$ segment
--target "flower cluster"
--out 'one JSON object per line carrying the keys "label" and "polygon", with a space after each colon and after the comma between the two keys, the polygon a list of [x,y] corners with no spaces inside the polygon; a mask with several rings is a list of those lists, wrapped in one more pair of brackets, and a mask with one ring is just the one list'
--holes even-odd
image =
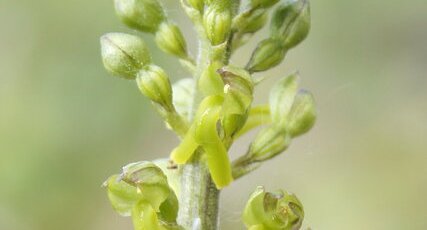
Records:
{"label": "flower cluster", "polygon": [[[154,35],[154,41],[161,50],[176,57],[183,66],[193,77],[180,80],[173,84],[165,70],[153,63],[150,53],[145,43],[139,36],[122,33],[109,33],[101,37],[101,47],[104,66],[112,75],[135,81],[142,94],[150,100],[168,127],[180,137],[181,143],[171,152],[170,159],[175,167],[182,167],[191,162],[197,162],[207,166],[212,180],[218,190],[226,187],[234,180],[247,174],[260,166],[263,162],[276,156],[288,148],[292,139],[309,131],[314,124],[316,113],[312,93],[298,88],[298,74],[294,73],[278,81],[270,93],[269,104],[253,106],[255,86],[261,81],[253,75],[271,69],[283,61],[288,51],[300,44],[308,35],[310,28],[310,9],[308,0],[249,0],[243,8],[238,0],[181,0],[182,7],[193,22],[199,38],[199,52],[195,61],[187,48],[187,43],[180,29],[168,16],[160,0],[115,0],[115,9],[122,22],[133,29]],[[148,162],[138,162],[125,167],[122,174],[111,177],[106,183],[112,205],[121,215],[132,215],[136,229],[182,229],[176,219],[179,208],[178,189],[170,184],[167,168]],[[268,193],[259,188],[251,198],[245,210],[244,220],[249,229],[299,229],[303,218],[302,206],[296,197],[285,192]],[[257,32],[267,25],[271,11],[270,29],[267,37],[258,44],[245,66],[241,67],[229,64],[233,53],[242,46]],[[233,162],[229,158],[229,149],[238,138],[258,126],[265,126],[256,136],[246,153]]]}

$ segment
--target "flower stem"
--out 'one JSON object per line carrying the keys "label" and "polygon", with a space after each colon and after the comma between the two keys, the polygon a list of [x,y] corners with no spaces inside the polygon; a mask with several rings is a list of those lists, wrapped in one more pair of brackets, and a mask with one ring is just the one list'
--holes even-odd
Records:
{"label": "flower stem", "polygon": [[219,203],[219,190],[217,190],[212,180],[207,167],[205,163],[202,159],[202,152],[199,151],[190,163],[184,165],[181,173],[181,180],[180,205],[178,217],[178,223],[186,229],[193,230],[214,230],[218,229],[219,219],[218,211]]}

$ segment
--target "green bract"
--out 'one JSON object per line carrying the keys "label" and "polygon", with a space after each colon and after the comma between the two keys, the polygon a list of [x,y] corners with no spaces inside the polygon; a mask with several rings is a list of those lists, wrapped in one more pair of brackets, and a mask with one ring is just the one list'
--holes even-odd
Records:
{"label": "green bract", "polygon": [[113,75],[129,79],[133,79],[136,77],[136,73],[145,65],[151,62],[151,56],[143,40],[136,36],[122,33],[110,33],[102,36],[100,40],[101,44],[102,57],[105,68]]}
{"label": "green bract", "polygon": [[122,21],[127,25],[132,28],[140,30],[140,31],[154,33],[157,29],[161,22],[165,20],[166,16],[162,7],[158,0],[115,0],[115,7],[117,14]]}

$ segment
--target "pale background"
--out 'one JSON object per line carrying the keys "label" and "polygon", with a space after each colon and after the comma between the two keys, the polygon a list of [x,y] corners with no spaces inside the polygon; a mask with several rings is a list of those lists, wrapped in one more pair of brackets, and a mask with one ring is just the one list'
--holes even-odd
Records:
{"label": "pale background", "polygon": [[[302,86],[311,90],[316,96],[319,113],[318,123],[311,133],[296,140],[287,152],[249,176],[237,182],[223,192],[221,209],[222,229],[243,229],[239,214],[248,196],[258,184],[272,190],[284,188],[297,194],[303,202],[306,212],[306,225],[321,230],[374,230],[427,229],[427,4],[425,0],[402,1],[392,0],[361,0],[357,1],[327,0],[312,0],[313,29],[308,40],[301,46],[289,53],[286,64],[267,73],[271,78],[258,89],[259,102],[265,101],[270,87],[278,78],[298,69],[302,76]],[[113,212],[100,185],[110,175],[119,171],[121,166],[130,162],[168,156],[168,152],[177,144],[177,139],[166,130],[146,99],[138,92],[134,83],[110,77],[103,68],[99,56],[99,35],[113,31],[132,32],[120,24],[114,13],[112,0],[75,0],[69,1],[47,0],[1,0],[0,5],[0,230],[101,230],[132,229],[129,219],[120,217]],[[185,76],[185,72],[171,58],[167,58],[154,47],[151,36],[143,35],[152,50],[155,62],[165,68],[174,80]],[[195,44],[192,30],[175,0],[163,0],[170,14],[182,27],[191,46]],[[251,44],[235,56],[235,64],[243,64],[255,44]],[[233,152],[233,156],[240,154],[249,140],[249,135]]]}

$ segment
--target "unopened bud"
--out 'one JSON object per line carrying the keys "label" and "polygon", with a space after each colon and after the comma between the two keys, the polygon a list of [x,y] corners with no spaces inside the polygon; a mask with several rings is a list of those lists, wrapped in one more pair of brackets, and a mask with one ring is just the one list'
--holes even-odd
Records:
{"label": "unopened bud", "polygon": [[156,0],[115,0],[115,8],[117,13],[119,17],[124,23],[130,27],[141,31],[146,32],[154,33],[157,29],[161,22],[165,20],[165,13],[160,3]]}
{"label": "unopened bud", "polygon": [[251,195],[243,213],[243,220],[246,226],[250,229],[262,229],[277,230],[282,229],[289,230],[300,229],[304,216],[303,206],[296,196],[292,194],[282,190],[273,193],[264,191],[266,190],[262,187],[258,187],[255,192]]}
{"label": "unopened bud", "polygon": [[244,12],[239,15],[233,19],[233,30],[236,31],[241,34],[254,33],[261,29],[266,23],[268,19],[268,12],[265,10],[258,10],[253,12],[251,11]]}
{"label": "unopened bud", "polygon": [[137,75],[137,83],[140,90],[144,95],[154,102],[159,104],[163,107],[167,109],[172,109],[172,91],[169,79],[167,75],[164,70],[159,67],[155,65],[149,65],[142,69]]}
{"label": "unopened bud", "polygon": [[282,129],[274,125],[266,128],[260,131],[257,135],[255,139],[252,143],[249,150],[248,155],[249,159],[255,162],[260,161],[264,161],[272,158],[276,156],[286,150],[289,146],[291,142],[291,137]]}
{"label": "unopened bud", "polygon": [[294,103],[289,114],[289,122],[287,127],[289,134],[293,137],[301,135],[305,133],[310,130],[313,126],[315,122],[316,118],[316,114],[314,98],[310,92],[303,90],[296,95]]}
{"label": "unopened bud", "polygon": [[178,26],[172,23],[164,22],[159,27],[155,35],[155,40],[160,49],[167,53],[177,56],[181,58],[187,58],[187,48],[185,40]]}
{"label": "unopened bud", "polygon": [[249,62],[246,68],[251,72],[259,72],[267,70],[276,66],[282,62],[285,58],[286,52],[283,48],[279,40],[270,38],[263,41],[259,43],[257,47],[253,53]]}
{"label": "unopened bud", "polygon": [[289,76],[278,81],[272,89],[270,93],[269,101],[270,103],[270,109],[272,120],[276,125],[281,126],[287,125],[288,121],[288,117],[295,100],[295,96],[298,90],[298,81],[299,77],[297,73],[294,73]]}
{"label": "unopened bud", "polygon": [[211,4],[213,5],[209,6],[204,14],[203,22],[206,34],[212,45],[216,46],[226,42],[230,33],[232,21],[232,14],[230,9],[222,7],[217,6],[216,4]]}
{"label": "unopened bud", "polygon": [[136,75],[141,68],[151,62],[151,56],[145,44],[142,39],[136,36],[122,33],[110,33],[102,36],[100,40],[101,44],[101,49],[103,62],[106,69],[113,75],[128,79],[135,79]]}
{"label": "unopened bud", "polygon": [[294,47],[304,40],[307,36],[309,32],[310,28],[310,9],[308,0],[288,0],[283,4],[278,7],[275,11],[272,18],[271,29],[271,33],[272,37],[281,38],[283,46],[287,49],[290,49]]}

